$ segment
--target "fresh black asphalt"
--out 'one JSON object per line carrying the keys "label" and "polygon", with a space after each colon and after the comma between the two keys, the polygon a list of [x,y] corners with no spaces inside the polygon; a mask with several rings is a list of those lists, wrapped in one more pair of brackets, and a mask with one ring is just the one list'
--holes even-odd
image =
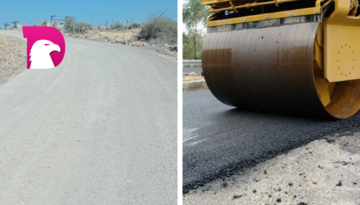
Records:
{"label": "fresh black asphalt", "polygon": [[359,114],[350,119],[342,120],[338,120],[313,116],[306,116],[290,115],[274,113],[268,113],[237,109],[223,104],[216,99],[209,91],[200,91],[196,92],[185,93],[183,99],[183,192],[186,193],[191,189],[195,189],[213,180],[221,178],[225,178],[235,174],[238,174],[245,168],[253,166],[270,158],[306,144],[314,140],[324,138],[329,140],[336,134],[340,134],[337,136],[347,135],[360,130],[360,116]]}

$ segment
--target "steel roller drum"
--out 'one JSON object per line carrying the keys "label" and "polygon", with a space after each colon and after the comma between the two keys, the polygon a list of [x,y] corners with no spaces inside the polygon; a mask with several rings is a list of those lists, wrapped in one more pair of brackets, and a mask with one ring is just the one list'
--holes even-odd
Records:
{"label": "steel roller drum", "polygon": [[357,113],[360,107],[360,80],[337,82],[331,94],[331,103],[325,106],[321,102],[317,91],[313,66],[314,46],[316,34],[320,22],[309,22],[283,26],[208,33],[203,46],[202,61],[204,76],[209,88],[215,97],[226,104],[241,108],[279,111],[289,113],[307,113],[331,116],[340,119],[348,118]]}

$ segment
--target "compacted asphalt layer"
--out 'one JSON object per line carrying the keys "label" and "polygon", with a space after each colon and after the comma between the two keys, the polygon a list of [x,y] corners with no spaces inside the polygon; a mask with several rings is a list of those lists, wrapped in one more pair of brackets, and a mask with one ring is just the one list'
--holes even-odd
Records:
{"label": "compacted asphalt layer", "polygon": [[349,119],[341,120],[312,116],[304,116],[258,112],[250,110],[244,110],[224,105],[213,96],[210,91],[186,92],[183,97],[184,108],[183,114],[183,191],[185,194],[192,190],[204,185],[214,180],[225,178],[239,173],[245,169],[271,158],[306,144],[314,140],[323,138],[329,140],[334,134],[340,136],[360,131],[360,116],[359,114]]}

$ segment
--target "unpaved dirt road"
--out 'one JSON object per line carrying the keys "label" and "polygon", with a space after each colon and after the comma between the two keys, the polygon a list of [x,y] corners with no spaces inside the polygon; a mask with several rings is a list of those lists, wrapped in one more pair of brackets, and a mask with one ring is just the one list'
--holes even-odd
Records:
{"label": "unpaved dirt road", "polygon": [[[59,67],[48,70],[26,70],[0,85],[0,204],[175,204],[177,195],[176,124],[177,119],[176,82],[176,62],[167,59],[154,52],[130,46],[70,38],[65,38],[67,48],[64,60]],[[0,34],[22,37],[22,31],[1,31]]]}

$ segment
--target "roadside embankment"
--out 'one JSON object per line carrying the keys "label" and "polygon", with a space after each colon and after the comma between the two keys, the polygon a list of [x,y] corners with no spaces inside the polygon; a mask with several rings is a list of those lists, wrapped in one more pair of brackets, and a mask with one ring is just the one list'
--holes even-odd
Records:
{"label": "roadside embankment", "polygon": [[183,90],[184,94],[186,92],[198,91],[203,90],[207,90],[208,88],[207,84],[206,84],[205,80],[197,80],[195,81],[183,82]]}
{"label": "roadside embankment", "polygon": [[177,58],[177,45],[170,45],[165,43],[161,44],[154,44],[144,41],[138,40],[139,33],[141,29],[135,29],[123,31],[111,30],[99,30],[93,29],[95,30],[88,30],[83,33],[78,33],[74,34],[64,33],[65,37],[66,36],[91,40],[96,40],[106,42],[115,43],[143,48],[144,49],[154,51],[170,57],[174,60],[178,59]]}
{"label": "roadside embankment", "polygon": [[0,35],[0,83],[26,69],[26,43],[20,39],[3,35]]}
{"label": "roadside embankment", "polygon": [[[207,85],[203,75],[202,76],[202,72],[199,74],[195,73],[198,72],[193,70],[194,69],[188,69],[187,73],[184,68],[183,73],[183,93],[196,91],[207,90],[209,89]],[[200,68],[200,72],[201,70],[201,65],[202,67],[201,60],[183,60],[183,67],[186,68]]]}

